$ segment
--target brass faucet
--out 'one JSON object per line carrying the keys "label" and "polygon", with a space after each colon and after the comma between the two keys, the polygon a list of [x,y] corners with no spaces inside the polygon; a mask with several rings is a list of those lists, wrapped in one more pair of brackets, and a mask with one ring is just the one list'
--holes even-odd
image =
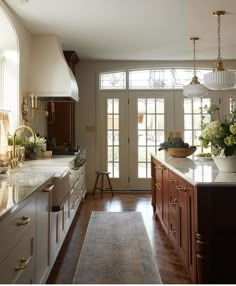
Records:
{"label": "brass faucet", "polygon": [[16,129],[14,132],[13,139],[13,157],[14,165],[17,165],[16,154],[16,135],[17,131],[19,131],[21,129],[25,129],[29,130],[32,134],[34,138],[34,141],[36,141],[36,134],[34,130],[30,127],[25,125],[21,125],[23,126],[20,126],[17,128]]}

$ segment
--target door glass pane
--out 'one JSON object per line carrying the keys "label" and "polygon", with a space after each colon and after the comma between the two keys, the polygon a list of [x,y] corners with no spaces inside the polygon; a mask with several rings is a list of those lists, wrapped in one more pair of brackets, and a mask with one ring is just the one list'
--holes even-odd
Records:
{"label": "door glass pane", "polygon": [[119,158],[120,158],[119,154],[120,150],[119,145],[119,120],[120,116],[119,115],[119,99],[113,98],[111,99],[107,99],[107,166],[108,170],[111,174],[110,175],[111,178],[118,178],[119,176]]}
{"label": "door glass pane", "polygon": [[147,115],[147,129],[154,129],[155,131],[155,114],[151,114],[153,115]]}
{"label": "door glass pane", "polygon": [[154,98],[151,98],[147,99],[147,113],[155,113],[155,99]]}
{"label": "door glass pane", "polygon": [[142,113],[139,113],[138,116],[138,129],[145,129],[146,127],[146,115]]}
{"label": "door glass pane", "polygon": [[146,134],[145,130],[139,130],[138,133],[138,146],[145,145],[146,145]]}
{"label": "door glass pane", "polygon": [[164,115],[156,114],[156,129],[163,129],[164,131]]}
{"label": "door glass pane", "polygon": [[146,148],[144,147],[138,147],[138,161],[141,162],[141,161],[146,162]]}
{"label": "door glass pane", "polygon": [[141,178],[147,178],[147,172],[146,163],[138,163],[138,177]]}
{"label": "door glass pane", "polygon": [[[204,122],[209,116],[205,107],[210,107],[211,103],[211,102],[210,98],[195,98],[191,99],[189,98],[185,98],[184,101],[184,141],[190,144],[190,145],[194,145],[197,146],[198,150],[202,150],[203,153],[203,149],[200,145],[199,136],[200,136],[203,120],[204,118]],[[206,152],[205,150],[204,148],[204,152]]]}
{"label": "door glass pane", "polygon": [[155,135],[155,131],[156,130],[152,131],[147,130],[147,145],[153,146],[154,145],[155,147],[155,142],[156,140]]}
{"label": "door glass pane", "polygon": [[201,128],[201,114],[194,114],[193,119],[194,117],[194,126],[193,126],[196,131],[196,129],[200,130]]}
{"label": "door glass pane", "polygon": [[165,134],[163,129],[163,131],[157,130],[156,131],[156,145],[159,146],[160,146],[161,143],[165,141]]}
{"label": "door glass pane", "polygon": [[164,141],[164,131],[165,127],[164,116],[164,99],[156,98],[139,98],[137,102],[138,116],[137,122],[138,136],[138,178],[150,178],[150,171],[148,167],[150,164],[150,152],[155,153],[159,147],[160,143]]}
{"label": "door glass pane", "polygon": [[164,103],[163,99],[156,99],[156,113],[159,114],[163,113],[164,115]]}
{"label": "door glass pane", "polygon": [[192,129],[192,115],[186,114],[184,116],[184,121],[185,129]]}

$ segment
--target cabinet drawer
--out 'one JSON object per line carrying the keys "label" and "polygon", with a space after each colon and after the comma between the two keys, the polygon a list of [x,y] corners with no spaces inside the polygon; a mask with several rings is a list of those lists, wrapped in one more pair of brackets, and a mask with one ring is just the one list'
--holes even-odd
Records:
{"label": "cabinet drawer", "polygon": [[9,247],[14,247],[14,246],[20,238],[31,226],[35,224],[36,219],[35,208],[36,210],[35,201],[35,195],[33,195],[32,198],[25,206],[15,213],[8,219],[0,225],[1,240],[0,247],[0,257],[2,257],[3,253],[7,251]]}
{"label": "cabinet drawer", "polygon": [[21,284],[33,282],[34,270],[34,260],[33,256],[34,242],[34,227],[32,227],[9,254],[6,258],[0,265],[0,283],[8,284],[12,284],[21,283]]}
{"label": "cabinet drawer", "polygon": [[178,229],[177,222],[177,218],[171,215],[169,215],[169,229],[168,234],[169,232],[169,238],[176,250],[177,250],[178,246],[178,232],[177,234]]}
{"label": "cabinet drawer", "polygon": [[177,209],[178,199],[177,195],[178,195],[176,186],[177,184],[177,176],[169,170],[168,173],[168,180],[169,198],[169,212],[172,217],[177,217]]}

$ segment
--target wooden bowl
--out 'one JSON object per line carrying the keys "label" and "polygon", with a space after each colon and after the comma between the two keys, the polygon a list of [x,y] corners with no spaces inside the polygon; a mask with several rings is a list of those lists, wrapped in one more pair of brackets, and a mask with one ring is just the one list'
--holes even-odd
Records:
{"label": "wooden bowl", "polygon": [[166,150],[170,156],[180,158],[184,158],[191,155],[195,152],[197,148],[195,147],[191,147],[189,148],[170,148],[166,149]]}

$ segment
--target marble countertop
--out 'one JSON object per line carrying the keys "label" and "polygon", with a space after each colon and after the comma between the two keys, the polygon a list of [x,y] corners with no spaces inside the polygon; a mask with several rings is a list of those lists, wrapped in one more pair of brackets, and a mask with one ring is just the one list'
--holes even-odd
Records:
{"label": "marble countertop", "polygon": [[153,156],[181,177],[193,185],[213,185],[217,186],[236,185],[236,173],[230,173],[220,172],[212,159],[198,158],[197,156],[193,155],[186,158],[174,158],[169,155],[166,151],[159,151],[155,154],[151,154]]}
{"label": "marble countertop", "polygon": [[9,169],[6,174],[0,174],[0,217],[5,214],[9,211],[16,205],[21,202],[51,178],[54,177],[59,177],[63,175],[65,171],[69,169],[69,164],[74,160],[75,156],[73,155],[67,155],[65,156],[60,155],[51,157],[50,159],[40,159],[29,161],[25,161],[23,165],[18,167],[14,169]]}

